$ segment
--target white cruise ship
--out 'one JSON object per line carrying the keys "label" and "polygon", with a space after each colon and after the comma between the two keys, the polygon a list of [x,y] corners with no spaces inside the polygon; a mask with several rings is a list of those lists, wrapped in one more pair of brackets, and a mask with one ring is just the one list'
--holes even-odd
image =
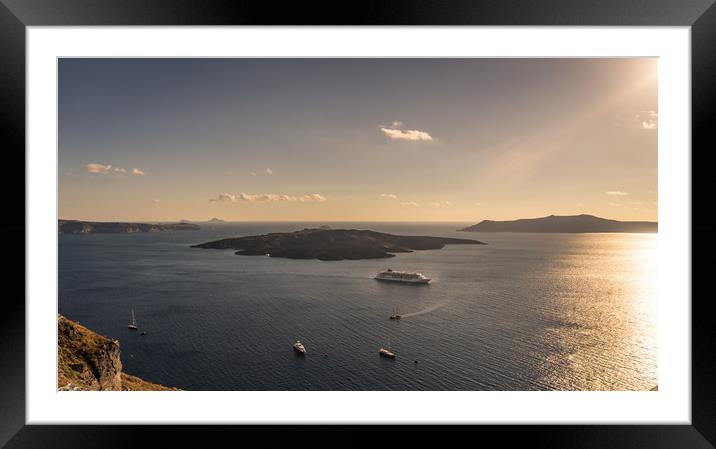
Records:
{"label": "white cruise ship", "polygon": [[376,280],[391,281],[408,283],[417,284],[428,284],[431,280],[420,273],[414,272],[410,272],[394,271],[391,269],[378,273],[375,277]]}

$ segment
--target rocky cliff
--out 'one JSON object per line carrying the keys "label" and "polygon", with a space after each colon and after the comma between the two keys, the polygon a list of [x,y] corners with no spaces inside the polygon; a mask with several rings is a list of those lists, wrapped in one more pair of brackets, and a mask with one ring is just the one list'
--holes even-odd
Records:
{"label": "rocky cliff", "polygon": [[98,390],[102,391],[137,390],[177,390],[146,381],[122,372],[119,341],[102,336],[58,314],[58,390]]}

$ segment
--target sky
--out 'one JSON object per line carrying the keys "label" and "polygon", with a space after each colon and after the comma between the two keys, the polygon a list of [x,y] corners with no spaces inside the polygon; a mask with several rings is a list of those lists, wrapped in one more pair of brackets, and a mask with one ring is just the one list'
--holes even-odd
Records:
{"label": "sky", "polygon": [[102,221],[150,221],[205,220],[215,217],[230,221],[448,221],[473,222],[557,215],[589,214],[621,220],[657,220],[657,59],[623,59],[63,59],[59,59],[59,130],[58,169],[60,218]]}

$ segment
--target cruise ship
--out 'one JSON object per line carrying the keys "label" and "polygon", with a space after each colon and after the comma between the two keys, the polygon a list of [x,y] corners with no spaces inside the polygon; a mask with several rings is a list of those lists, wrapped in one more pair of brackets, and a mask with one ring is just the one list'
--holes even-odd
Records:
{"label": "cruise ship", "polygon": [[391,269],[378,273],[375,277],[376,280],[391,281],[408,283],[417,284],[428,284],[431,280],[420,273],[414,272],[410,272],[394,271]]}

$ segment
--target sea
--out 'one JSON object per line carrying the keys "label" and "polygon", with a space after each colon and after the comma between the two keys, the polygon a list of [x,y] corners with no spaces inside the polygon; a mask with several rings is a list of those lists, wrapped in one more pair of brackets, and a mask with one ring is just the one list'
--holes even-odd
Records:
{"label": "sea", "polygon": [[[486,390],[515,391],[548,390],[649,390],[657,386],[656,267],[657,234],[577,234],[469,233],[456,231],[471,223],[201,223],[201,230],[126,234],[59,235],[59,313],[99,333],[120,341],[123,371],[149,381],[186,390],[218,391],[233,390]],[[336,229],[367,229],[401,235],[423,235],[477,239],[487,245],[447,245],[442,249],[402,253],[387,259],[340,261],[295,260],[261,256],[237,256],[233,251],[191,248],[195,244],[230,237],[299,230],[326,225]],[[434,280],[430,285],[408,285],[377,281],[372,276],[388,268],[421,272]],[[398,356],[393,360],[379,357],[378,349],[387,346]],[[303,342],[307,351],[303,357],[291,348],[296,339]],[[133,309],[140,332],[126,328]],[[396,306],[403,319],[388,320]]]}

